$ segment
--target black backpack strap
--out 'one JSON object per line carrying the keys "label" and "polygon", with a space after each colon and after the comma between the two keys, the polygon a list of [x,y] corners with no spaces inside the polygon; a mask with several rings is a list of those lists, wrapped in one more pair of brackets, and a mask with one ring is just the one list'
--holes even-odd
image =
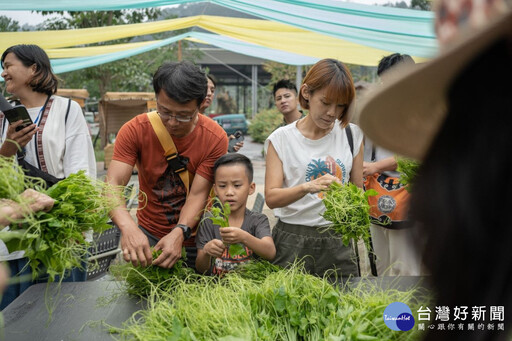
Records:
{"label": "black backpack strap", "polygon": [[352,131],[351,132],[350,124],[348,124],[345,128],[346,133],[350,148],[352,156],[354,155],[354,147]]}
{"label": "black backpack strap", "polygon": [[67,123],[68,116],[70,111],[71,99],[68,99],[68,104],[66,113],[65,118],[65,123]]}

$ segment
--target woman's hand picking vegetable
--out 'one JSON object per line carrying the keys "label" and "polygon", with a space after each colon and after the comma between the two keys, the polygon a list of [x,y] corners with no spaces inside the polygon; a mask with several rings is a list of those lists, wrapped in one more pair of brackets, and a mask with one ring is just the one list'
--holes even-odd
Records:
{"label": "woman's hand picking vegetable", "polygon": [[225,243],[230,244],[241,243],[245,243],[248,232],[245,231],[240,228],[234,227],[226,227],[220,229],[220,233],[222,238]]}
{"label": "woman's hand picking vegetable", "polygon": [[140,229],[135,225],[130,228],[127,227],[122,230],[121,239],[121,244],[123,252],[123,257],[126,262],[131,262],[133,266],[147,266],[152,264],[152,254],[149,243],[148,239]]}
{"label": "woman's hand picking vegetable", "polygon": [[55,200],[43,193],[36,191],[32,189],[26,189],[21,195],[22,198],[27,200],[30,204],[30,210],[34,212],[43,211],[47,212],[51,210],[55,202]]}
{"label": "woman's hand picking vegetable", "polygon": [[223,253],[226,248],[226,246],[221,240],[217,239],[213,239],[207,243],[204,247],[204,251],[209,255],[216,258],[221,257]]}
{"label": "woman's hand picking vegetable", "polygon": [[183,231],[178,228],[174,228],[171,232],[162,238],[160,240],[155,246],[154,249],[155,251],[162,250],[162,252],[158,258],[153,261],[153,265],[159,266],[163,268],[169,268],[173,267],[176,262],[181,258],[182,254],[182,245],[184,238]]}
{"label": "woman's hand picking vegetable", "polygon": [[44,211],[47,212],[53,207],[55,201],[47,195],[36,191],[32,189],[26,189],[20,196],[22,201],[29,205],[21,205],[14,201],[6,199],[0,199],[0,227],[10,224],[11,219],[20,219],[32,212]]}
{"label": "woman's hand picking vegetable", "polygon": [[342,183],[339,179],[334,176],[330,174],[326,174],[314,180],[307,182],[303,184],[304,190],[308,193],[318,193],[318,192],[327,190],[331,184],[331,183],[335,182]]}

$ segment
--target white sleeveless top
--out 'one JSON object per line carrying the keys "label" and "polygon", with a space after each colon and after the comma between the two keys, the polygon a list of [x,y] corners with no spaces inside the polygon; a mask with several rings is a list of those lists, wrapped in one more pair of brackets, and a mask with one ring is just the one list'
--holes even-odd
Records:
{"label": "white sleeveless top", "polygon": [[[315,179],[325,174],[329,173],[340,179],[344,184],[350,180],[350,174],[354,157],[359,153],[363,138],[363,134],[360,128],[354,124],[350,124],[353,138],[354,155],[352,155],[346,132],[340,127],[340,122],[336,120],[333,129],[325,136],[317,140],[312,140],[304,137],[297,127],[297,121],[274,131],[265,142],[265,151],[267,152],[270,141],[283,164],[284,181],[283,188],[289,188]],[[285,223],[312,226],[322,226],[330,224],[321,215],[325,209],[322,199],[322,193],[309,194],[285,207],[274,209],[275,216]]]}

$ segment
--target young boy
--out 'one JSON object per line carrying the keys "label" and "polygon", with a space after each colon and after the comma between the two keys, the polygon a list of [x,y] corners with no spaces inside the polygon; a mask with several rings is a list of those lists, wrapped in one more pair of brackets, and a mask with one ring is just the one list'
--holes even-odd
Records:
{"label": "young boy", "polygon": [[[236,153],[229,153],[221,157],[215,162],[213,170],[214,176],[214,190],[223,205],[227,202],[230,206],[231,212],[229,216],[229,227],[221,228],[208,219],[209,213],[207,213],[199,226],[196,241],[198,251],[196,261],[196,268],[198,272],[205,273],[210,271],[214,274],[221,274],[231,271],[239,264],[248,262],[252,258],[254,253],[261,258],[272,260],[275,256],[276,251],[270,230],[268,219],[265,215],[253,212],[246,208],[247,199],[249,195],[254,193],[255,187],[253,180],[253,167],[251,162],[246,156]],[[230,257],[228,250],[228,245],[242,243],[247,255]]]}

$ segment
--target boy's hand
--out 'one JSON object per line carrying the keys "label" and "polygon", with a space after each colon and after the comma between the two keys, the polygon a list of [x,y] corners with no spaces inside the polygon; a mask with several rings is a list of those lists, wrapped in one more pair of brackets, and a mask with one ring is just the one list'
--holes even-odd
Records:
{"label": "boy's hand", "polygon": [[240,228],[236,227],[226,227],[224,228],[220,228],[220,233],[222,238],[225,243],[230,244],[240,243],[244,243],[244,241],[248,232],[245,231]]}
{"label": "boy's hand", "polygon": [[226,246],[222,241],[217,239],[213,239],[206,244],[205,245],[203,249],[209,255],[217,258],[221,257],[226,247]]}

